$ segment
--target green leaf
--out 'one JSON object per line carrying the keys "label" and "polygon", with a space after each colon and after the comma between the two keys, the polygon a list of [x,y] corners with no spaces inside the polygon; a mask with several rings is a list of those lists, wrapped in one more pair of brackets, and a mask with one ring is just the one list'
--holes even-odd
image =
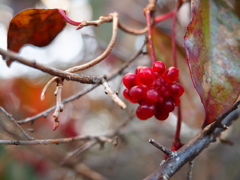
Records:
{"label": "green leaf", "polygon": [[206,115],[204,125],[206,125],[214,121],[220,115],[226,112],[236,101],[239,96],[240,90],[240,20],[223,0],[193,0],[191,4],[192,12],[192,18],[190,23],[187,28],[187,31],[184,38],[184,44],[187,54],[187,61],[191,74],[194,85],[200,96],[205,109]]}

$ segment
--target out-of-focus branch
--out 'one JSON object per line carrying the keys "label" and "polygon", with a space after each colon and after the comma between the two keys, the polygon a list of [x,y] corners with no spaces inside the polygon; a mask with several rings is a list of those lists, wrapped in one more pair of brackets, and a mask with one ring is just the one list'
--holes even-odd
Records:
{"label": "out-of-focus branch", "polygon": [[[145,41],[139,49],[133,56],[132,58],[131,58],[119,68],[116,69],[109,73],[103,76],[109,81],[113,79],[124,72],[125,69],[138,57],[142,54],[143,49],[147,42],[147,40],[145,40]],[[73,101],[79,98],[93,90],[99,86],[101,82],[98,83],[85,89],[86,90],[81,91],[70,97],[63,100],[62,103],[65,104]],[[26,118],[26,119],[19,120],[15,121],[20,124],[23,124],[31,121],[35,121],[37,119],[41,117],[47,117],[49,113],[55,109],[57,107],[55,106],[52,107],[34,116]],[[96,81],[100,80],[100,78],[96,78],[99,79]],[[102,82],[102,77],[101,80]],[[7,50],[6,52],[8,52]],[[0,53],[1,55],[1,51]],[[29,61],[28,59],[27,61]],[[46,68],[48,68],[47,66]],[[37,67],[36,69],[38,69]]]}
{"label": "out-of-focus branch", "polygon": [[25,137],[29,140],[33,140],[36,139],[32,137],[18,124],[11,114],[8,113],[4,108],[0,107],[0,111],[2,111],[8,118],[10,120],[15,124],[16,124],[16,125],[21,131]]}
{"label": "out-of-focus branch", "polygon": [[[213,126],[215,127],[215,124],[219,124],[217,120],[215,123],[211,124],[206,127],[200,132],[191,140],[181,148],[173,155],[175,156],[170,156],[167,160],[162,163],[161,163],[160,167],[147,177],[146,176],[145,180],[164,180],[168,179],[174,175],[182,166],[191,161],[197,156],[206,148],[208,147],[210,143],[215,142],[216,140],[220,135],[226,128],[219,127],[219,126],[214,129],[209,133]],[[238,118],[240,114],[239,109],[234,108],[240,103],[236,103],[236,106],[229,111],[227,117],[225,116],[224,120],[221,122],[226,126],[228,126],[232,124],[232,122]]]}
{"label": "out-of-focus branch", "polygon": [[83,135],[72,137],[67,138],[51,139],[41,139],[23,140],[0,140],[0,144],[5,145],[40,145],[59,144],[72,142],[79,141],[95,141],[101,144],[102,143],[106,142],[111,143],[115,145],[114,140],[111,140],[110,138],[114,137],[120,133],[120,132],[128,123],[133,117],[133,115],[129,115],[129,117],[121,124],[114,129],[105,133],[101,135]]}

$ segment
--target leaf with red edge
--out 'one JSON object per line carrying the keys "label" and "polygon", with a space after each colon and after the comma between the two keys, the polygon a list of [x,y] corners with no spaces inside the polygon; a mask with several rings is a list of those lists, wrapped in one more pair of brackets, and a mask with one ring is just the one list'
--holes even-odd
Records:
{"label": "leaf with red edge", "polygon": [[[182,97],[181,95],[181,100],[182,118],[184,122],[188,124],[188,126],[190,126],[196,128],[200,128],[202,124],[201,123],[201,122],[204,117],[204,112],[203,108],[198,104],[202,102],[201,101],[195,89],[194,88],[186,62],[186,56],[185,51],[183,47],[177,45],[176,50],[179,73],[179,82],[184,88],[184,93]],[[152,31],[152,35],[153,39],[155,52],[157,60],[159,61],[163,61],[166,65],[167,68],[174,65],[173,61],[172,48],[172,43],[171,36],[168,35],[155,27],[153,27]]]}
{"label": "leaf with red edge", "polygon": [[[58,9],[28,9],[19,13],[11,20],[8,31],[8,40],[7,38],[8,49],[17,52],[19,52],[20,48],[26,44],[31,44],[36,46],[41,47],[48,45],[62,30],[65,26],[66,22],[62,16],[59,12]],[[11,62],[7,64],[10,65]]]}
{"label": "leaf with red edge", "polygon": [[215,121],[216,118],[227,111],[236,101],[239,96],[240,90],[240,33],[240,20],[223,0],[193,0],[191,4],[192,12],[192,18],[190,23],[187,28],[187,31],[184,38],[184,44],[187,54],[187,61],[191,74],[194,85],[200,96],[205,109],[205,121],[203,126]]}

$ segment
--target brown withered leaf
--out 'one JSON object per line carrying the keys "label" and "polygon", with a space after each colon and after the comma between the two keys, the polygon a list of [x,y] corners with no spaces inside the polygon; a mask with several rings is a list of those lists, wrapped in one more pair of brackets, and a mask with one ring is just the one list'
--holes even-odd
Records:
{"label": "brown withered leaf", "polygon": [[[41,47],[45,46],[51,43],[51,42],[62,30],[65,27],[66,23],[62,16],[57,9],[27,9],[19,13],[11,20],[8,31],[7,43],[8,49],[19,53],[20,48],[26,44],[31,44],[36,46]],[[6,63],[9,65],[11,64],[11,60]]]}

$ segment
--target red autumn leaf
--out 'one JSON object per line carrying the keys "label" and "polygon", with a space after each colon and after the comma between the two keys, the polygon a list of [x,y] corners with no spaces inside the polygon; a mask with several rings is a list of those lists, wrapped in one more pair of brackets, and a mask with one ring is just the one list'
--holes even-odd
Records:
{"label": "red autumn leaf", "polygon": [[8,45],[8,49],[12,50],[13,51],[18,52],[23,45],[27,44],[31,44],[36,46],[41,47],[48,45],[62,30],[65,26],[66,22],[62,16],[59,12],[58,9],[28,9],[19,13],[11,20],[8,32],[8,37],[7,41]]}
{"label": "red autumn leaf", "polygon": [[204,126],[215,121],[216,118],[227,111],[236,101],[239,96],[240,90],[240,45],[239,41],[240,37],[239,31],[240,27],[240,20],[223,0],[193,0],[191,4],[192,12],[192,19],[189,25],[188,25],[186,34],[184,38],[184,46],[186,50],[188,63],[194,85],[200,96],[205,109],[206,116],[205,119]]}

